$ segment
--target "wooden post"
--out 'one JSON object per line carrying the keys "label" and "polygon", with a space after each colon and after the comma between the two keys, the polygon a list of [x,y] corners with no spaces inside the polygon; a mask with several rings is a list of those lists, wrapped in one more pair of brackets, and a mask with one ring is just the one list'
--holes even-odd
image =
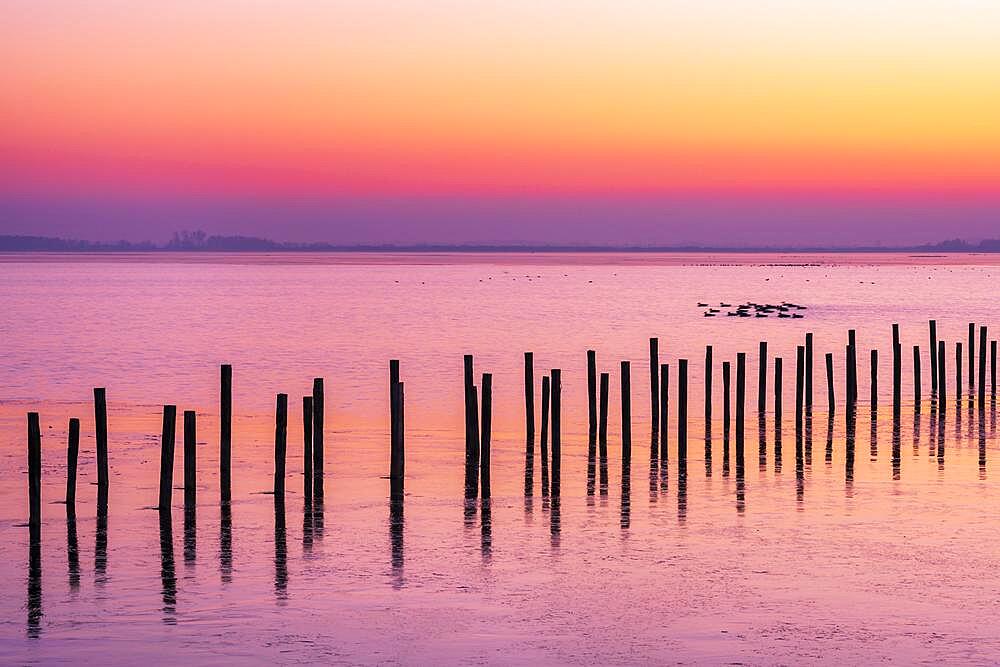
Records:
{"label": "wooden post", "polygon": [[607,460],[608,411],[609,405],[609,384],[610,378],[609,373],[600,373],[600,405],[599,412],[600,416],[599,427],[599,454],[601,462]]}
{"label": "wooden post", "polygon": [[68,439],[67,462],[67,477],[66,500],[67,508],[68,512],[74,512],[76,493],[76,483],[79,445],[80,423],[79,419],[75,418],[69,419]]}
{"label": "wooden post", "polygon": [[315,496],[322,498],[324,491],[324,414],[325,410],[324,403],[324,378],[314,378],[313,383],[312,408],[312,418],[313,433],[312,437],[313,457],[313,473],[314,477],[313,490]]}
{"label": "wooden post", "polygon": [[828,413],[833,414],[835,410],[835,402],[833,366],[833,353],[825,353],[825,360],[828,394]]}
{"label": "wooden post", "polygon": [[597,431],[598,426],[597,385],[596,354],[595,350],[587,350],[587,357],[588,397],[588,417],[589,435],[592,437]]}
{"label": "wooden post", "polygon": [[274,474],[273,493],[278,498],[283,497],[285,489],[286,456],[287,444],[287,394],[279,393],[276,400],[274,455]]}
{"label": "wooden post", "polygon": [[736,453],[737,465],[741,466],[744,459],[744,428],[745,406],[745,362],[746,354],[741,352],[737,354],[736,391]]}
{"label": "wooden post", "polygon": [[783,363],[781,357],[774,357],[774,419],[777,431],[780,429],[780,425],[782,418],[782,367]]}
{"label": "wooden post", "polygon": [[852,328],[849,332],[849,345],[848,358],[849,370],[848,374],[849,382],[849,394],[851,407],[856,406],[858,398],[857,367],[857,356],[856,333]]}
{"label": "wooden post", "polygon": [[[478,473],[476,469],[479,463],[479,432],[478,422],[479,418],[475,393],[474,378],[474,360],[472,355],[464,355],[464,362],[466,427],[466,465],[469,472],[469,482],[473,488],[478,487]],[[473,497],[479,494],[474,492]]]}
{"label": "wooden post", "polygon": [[979,330],[979,354],[978,383],[978,394],[980,405],[984,405],[985,401],[986,369],[986,358],[987,330],[987,326],[981,326]]}
{"label": "wooden post", "polygon": [[870,353],[870,403],[873,408],[878,405],[878,351],[874,348]]}
{"label": "wooden post", "polygon": [[687,381],[688,361],[685,359],[678,359],[678,406],[677,410],[678,430],[678,461],[682,463],[686,463],[687,450]]}
{"label": "wooden post", "polygon": [[[727,443],[731,425],[731,363],[725,360],[722,365],[723,391],[724,395],[723,399],[723,432],[726,444]],[[725,458],[728,459],[728,453]]]}
{"label": "wooden post", "polygon": [[481,458],[480,462],[481,482],[481,500],[488,500],[491,496],[491,481],[490,477],[491,463],[492,393],[492,375],[485,372],[482,376],[481,427]]}
{"label": "wooden post", "polygon": [[936,320],[929,320],[929,334],[930,356],[932,387],[932,392],[936,392],[938,387],[938,352],[939,348],[937,343]]}
{"label": "wooden post", "polygon": [[27,444],[29,503],[29,526],[34,533],[39,532],[41,523],[41,437],[39,416],[38,412],[29,412],[27,417],[28,425],[28,440]]}
{"label": "wooden post", "polygon": [[232,366],[228,364],[222,364],[220,371],[220,480],[220,500],[223,504],[231,502],[231,462],[232,440]]}
{"label": "wooden post", "polygon": [[962,381],[962,342],[956,342],[955,346],[956,368],[956,389],[955,394],[957,400],[960,400],[963,388]]}
{"label": "wooden post", "polygon": [[621,394],[621,418],[622,440],[622,458],[623,462],[630,461],[631,453],[631,412],[630,379],[630,361],[621,361],[621,370],[620,386]]}
{"label": "wooden post", "polygon": [[650,391],[652,432],[658,434],[660,428],[659,411],[660,394],[659,393],[659,369],[658,346],[658,338],[652,337],[649,340],[650,369]]}
{"label": "wooden post", "polygon": [[796,403],[795,422],[796,432],[800,433],[802,429],[803,421],[804,387],[804,346],[797,346],[796,351]]}
{"label": "wooden post", "polygon": [[712,390],[713,368],[713,349],[711,345],[706,346],[705,359],[704,397],[705,403],[704,410],[706,429],[710,429],[712,416]]}
{"label": "wooden post", "polygon": [[184,432],[184,495],[185,511],[192,510],[196,505],[196,412],[188,410],[183,413]]}
{"label": "wooden post", "polygon": [[530,450],[529,452],[533,459],[533,446],[535,435],[534,381],[533,378],[533,352],[524,352],[524,379],[525,401],[526,431],[526,441]]}
{"label": "wooden post", "polygon": [[106,397],[106,388],[94,388],[95,426],[98,474],[98,489],[107,489],[109,485],[108,440]]}
{"label": "wooden post", "polygon": [[405,475],[405,448],[404,425],[404,383],[398,381],[390,386],[390,400],[393,407],[391,411],[390,466],[390,480],[398,485],[403,482]]}
{"label": "wooden post", "polygon": [[968,323],[968,349],[967,353],[968,357],[968,380],[970,393],[974,389],[975,371],[974,367],[975,353],[975,323]]}
{"label": "wooden post", "polygon": [[938,341],[938,351],[937,355],[938,359],[938,399],[939,413],[943,416],[946,411],[946,382],[945,345],[944,341]]}
{"label": "wooden post", "polygon": [[173,475],[175,443],[176,411],[176,405],[163,405],[163,412],[161,438],[161,452],[159,490],[158,509],[162,512],[169,512],[171,508],[172,498]]}
{"label": "wooden post", "polygon": [[660,457],[661,462],[666,462],[668,457],[668,425],[669,403],[669,364],[661,364],[659,373],[660,389],[659,397],[660,401],[659,409],[660,417],[660,431],[659,435]]}
{"label": "wooden post", "polygon": [[991,350],[990,354],[991,358],[991,395],[995,396],[996,394],[997,357],[997,340],[992,340],[990,346]]}
{"label": "wooden post", "polygon": [[921,395],[921,367],[920,350],[919,346],[915,345],[913,347],[913,360],[914,368],[913,372],[914,392],[915,410],[920,411]]}
{"label": "wooden post", "polygon": [[766,395],[767,373],[767,344],[764,340],[759,343],[758,378],[758,413],[762,416],[766,411]]}
{"label": "wooden post", "polygon": [[552,496],[560,496],[561,470],[561,369],[551,369],[551,375],[552,441]]}
{"label": "wooden post", "polygon": [[[542,377],[541,392],[541,421],[540,444],[540,454],[543,470],[548,471],[550,458],[548,444],[550,407],[551,379],[546,375]],[[547,492],[543,484],[543,492]]]}
{"label": "wooden post", "polygon": [[811,412],[813,392],[813,333],[809,332],[805,334],[805,404],[807,412]]}
{"label": "wooden post", "polygon": [[312,396],[305,396],[302,398],[303,434],[303,455],[304,475],[303,486],[304,498],[306,503],[311,503],[312,496],[313,476],[313,458],[312,445],[313,413]]}
{"label": "wooden post", "polygon": [[900,416],[901,408],[901,343],[895,343],[893,353],[893,412],[894,418],[897,422]]}

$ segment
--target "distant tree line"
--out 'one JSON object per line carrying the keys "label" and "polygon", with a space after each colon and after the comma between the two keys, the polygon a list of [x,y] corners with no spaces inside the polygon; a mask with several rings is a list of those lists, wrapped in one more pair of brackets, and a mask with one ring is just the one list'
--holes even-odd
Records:
{"label": "distant tree line", "polygon": [[966,253],[970,252],[991,253],[1000,252],[1000,239],[990,239],[974,242],[958,239],[947,240],[934,244],[890,247],[883,246],[847,247],[797,246],[721,247],[717,246],[589,245],[475,244],[414,244],[410,245],[388,244],[339,245],[322,242],[296,243],[282,242],[256,237],[236,235],[231,236],[209,235],[202,230],[190,231],[177,231],[166,244],[157,244],[151,241],[133,242],[129,241],[101,242],[22,235],[0,235],[0,252],[303,252],[376,252],[380,251],[439,252],[669,252],[919,252]]}

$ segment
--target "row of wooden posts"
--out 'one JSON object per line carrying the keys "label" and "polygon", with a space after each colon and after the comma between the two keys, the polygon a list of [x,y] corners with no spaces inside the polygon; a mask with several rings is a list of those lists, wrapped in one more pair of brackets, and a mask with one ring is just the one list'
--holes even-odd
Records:
{"label": "row of wooden posts", "polygon": [[[475,385],[473,356],[464,356],[466,444],[465,498],[491,497],[492,374],[482,373],[480,387]],[[314,378],[312,394],[302,398],[305,499],[322,498],[324,471],[324,378]],[[552,369],[541,380],[541,422],[540,455],[550,471],[552,496],[560,494],[561,460],[561,369]],[[666,461],[670,381],[670,364],[659,364],[659,339],[649,339],[650,398],[654,453]],[[402,495],[405,472],[404,384],[399,380],[399,360],[390,360],[390,446],[389,479],[393,498]],[[598,373],[595,350],[587,350],[589,439],[592,447],[598,442],[606,455],[610,373]],[[232,366],[221,366],[220,455],[220,501],[225,505],[231,501],[232,457]],[[41,435],[38,412],[28,413],[29,526],[36,530],[41,524]],[[172,502],[176,405],[163,406],[158,510],[169,513]],[[803,412],[813,410],[813,334],[808,332],[796,352],[796,425],[800,428]],[[94,397],[99,498],[106,500],[109,481],[106,389],[94,388]],[[196,506],[196,412],[183,412],[184,506],[190,512]],[[278,394],[276,402],[273,494],[282,498],[285,492],[288,394]],[[932,397],[941,412],[945,411],[946,387],[946,342],[937,339],[936,321],[929,322]],[[687,459],[688,359],[677,360],[677,457],[682,464]],[[978,328],[978,385],[973,380],[976,325],[970,324],[967,350],[969,387],[978,386],[979,404],[985,405],[987,327]],[[535,387],[533,354],[524,353],[524,369],[527,461],[534,459],[535,423]],[[620,362],[622,462],[631,458],[631,362]],[[79,418],[69,420],[66,501],[69,512],[75,507],[80,430]],[[845,403],[850,414],[858,403],[857,342],[852,328],[845,351]],[[741,455],[745,414],[746,353],[736,354],[736,428],[737,458]],[[900,416],[902,355],[898,324],[893,324],[893,413],[896,420]],[[758,344],[758,412],[762,416],[766,413],[768,365],[767,342]],[[713,347],[708,345],[705,354],[705,423],[712,423]],[[723,427],[728,433],[731,417],[731,363],[722,362],[723,394]],[[780,423],[782,415],[782,358],[774,357],[774,422]],[[828,412],[832,415],[836,408],[833,353],[825,354]],[[915,405],[921,402],[921,358],[919,346],[913,346],[913,385]],[[873,406],[878,403],[878,350],[870,350],[870,399]],[[955,346],[956,396],[962,393],[963,347],[960,341]],[[989,342],[991,395],[996,396],[996,340]]]}

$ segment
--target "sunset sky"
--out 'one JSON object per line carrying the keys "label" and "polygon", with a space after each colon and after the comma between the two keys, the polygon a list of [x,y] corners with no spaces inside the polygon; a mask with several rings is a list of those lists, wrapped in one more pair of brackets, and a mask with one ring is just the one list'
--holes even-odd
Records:
{"label": "sunset sky", "polygon": [[4,0],[0,10],[0,232],[161,241],[177,228],[331,242],[745,243],[890,243],[1000,236],[1000,2],[993,0],[509,0],[503,3],[462,0],[234,0],[146,2],[131,0]]}

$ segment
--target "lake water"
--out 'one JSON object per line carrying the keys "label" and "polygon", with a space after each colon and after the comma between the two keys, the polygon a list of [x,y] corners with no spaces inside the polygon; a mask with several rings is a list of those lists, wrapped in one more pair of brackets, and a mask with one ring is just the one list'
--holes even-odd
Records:
{"label": "lake water", "polygon": [[[997,583],[998,443],[994,398],[972,397],[963,347],[963,393],[955,392],[955,342],[967,345],[968,323],[1000,328],[1000,257],[876,255],[68,255],[0,255],[0,621],[0,663],[42,662],[537,664],[996,662],[1000,659]],[[536,437],[532,495],[525,495],[524,351],[533,351],[537,414],[541,376],[553,367],[562,369],[562,476],[560,497],[543,496]],[[179,489],[168,523],[148,507],[156,504],[163,404],[198,412],[198,508],[194,522],[185,515]],[[475,354],[476,374],[493,373],[493,497],[486,507],[464,501],[463,354]],[[326,482],[322,506],[303,503],[301,403],[316,376],[326,378]],[[589,481],[586,350],[596,349],[598,370],[611,373],[607,481]],[[388,475],[388,364],[399,358],[406,389],[406,493],[401,503],[390,503]],[[660,362],[670,364],[669,461],[650,463],[649,337],[659,337]],[[746,466],[736,466],[734,434],[724,444],[721,365],[746,352]],[[29,410],[41,413],[43,474],[41,544],[33,559],[27,527],[26,418]],[[225,512],[219,504],[219,364],[234,365],[233,502]],[[111,476],[107,516],[98,517],[92,387],[107,387]],[[271,494],[275,395],[289,394],[287,491],[282,505]],[[807,331],[814,333],[814,407],[796,438],[795,357]],[[801,318],[704,317],[698,302],[805,304]],[[69,521],[64,504],[67,420],[76,415],[82,423],[76,518]],[[947,401],[943,415],[930,390],[928,320],[933,317],[946,344]],[[685,475],[677,465],[677,360],[689,359],[688,457]],[[844,404],[845,345],[850,328],[857,329],[860,402],[852,432]],[[620,361],[631,362],[632,459],[621,465]],[[900,324],[903,363],[900,420],[893,422],[891,323]],[[768,342],[768,399],[763,432],[757,410],[758,342]],[[783,358],[783,415],[778,458],[772,396],[774,356]],[[713,345],[713,422],[703,422],[706,344]],[[869,406],[869,350],[879,349],[878,411]],[[828,415],[824,356],[833,352],[837,407]],[[914,402],[912,346],[921,347],[923,400]],[[173,481],[184,483],[179,435]]]}

